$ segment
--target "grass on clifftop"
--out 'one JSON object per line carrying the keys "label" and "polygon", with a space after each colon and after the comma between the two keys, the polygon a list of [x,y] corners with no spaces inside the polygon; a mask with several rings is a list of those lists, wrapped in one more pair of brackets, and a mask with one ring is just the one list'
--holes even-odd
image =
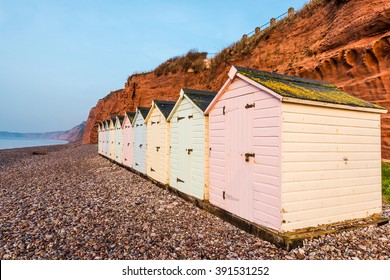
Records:
{"label": "grass on clifftop", "polygon": [[387,163],[383,162],[382,165],[382,195],[384,203],[390,204],[390,163]]}

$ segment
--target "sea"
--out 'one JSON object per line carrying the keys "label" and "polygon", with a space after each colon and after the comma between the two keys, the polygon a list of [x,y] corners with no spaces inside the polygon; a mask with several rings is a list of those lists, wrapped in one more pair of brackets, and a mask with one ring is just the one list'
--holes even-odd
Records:
{"label": "sea", "polygon": [[66,144],[69,142],[61,140],[45,139],[36,138],[14,137],[8,137],[0,136],[0,150],[5,149],[22,148],[26,147],[45,146],[62,144]]}

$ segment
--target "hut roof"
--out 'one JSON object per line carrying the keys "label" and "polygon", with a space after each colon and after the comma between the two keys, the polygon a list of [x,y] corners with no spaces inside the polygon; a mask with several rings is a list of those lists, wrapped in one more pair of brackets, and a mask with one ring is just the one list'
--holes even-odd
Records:
{"label": "hut roof", "polygon": [[150,107],[140,107],[136,108],[138,109],[144,119],[146,118],[150,110]]}
{"label": "hut roof", "polygon": [[158,100],[153,100],[156,105],[164,116],[166,118],[167,118],[174,107],[175,106],[175,102],[170,101]]}
{"label": "hut roof", "polygon": [[202,111],[206,111],[205,110],[217,94],[217,92],[204,91],[192,89],[184,88],[182,90],[187,97],[192,100],[195,105],[199,107]]}
{"label": "hut roof", "polygon": [[122,126],[124,120],[124,116],[117,116],[118,121],[119,119],[120,126]]}
{"label": "hut roof", "polygon": [[353,96],[339,89],[335,86],[329,83],[295,77],[269,72],[247,68],[234,66],[237,70],[238,73],[264,86],[283,97],[293,98],[313,101],[358,107],[377,109],[385,109],[382,107],[377,105]]}
{"label": "hut roof", "polygon": [[134,112],[126,112],[126,114],[128,117],[131,123],[132,123],[136,113]]}

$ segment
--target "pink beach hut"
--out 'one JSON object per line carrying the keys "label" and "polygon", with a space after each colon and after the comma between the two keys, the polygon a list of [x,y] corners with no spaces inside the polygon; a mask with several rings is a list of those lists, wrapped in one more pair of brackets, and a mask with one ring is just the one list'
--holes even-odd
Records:
{"label": "pink beach hut", "polygon": [[327,83],[239,67],[232,67],[228,74],[228,79],[205,111],[209,113],[210,161],[210,203],[251,222],[279,231],[289,231],[357,218],[363,218],[381,212],[381,157],[380,114],[387,112],[384,108],[352,96]]}
{"label": "pink beach hut", "polygon": [[123,145],[122,149],[123,165],[133,168],[133,155],[134,139],[132,122],[133,122],[135,114],[135,112],[126,112],[122,127],[123,135],[123,140],[122,138]]}

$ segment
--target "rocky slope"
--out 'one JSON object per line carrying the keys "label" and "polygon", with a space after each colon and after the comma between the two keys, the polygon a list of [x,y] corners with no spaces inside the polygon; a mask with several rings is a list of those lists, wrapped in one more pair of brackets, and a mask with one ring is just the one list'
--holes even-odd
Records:
{"label": "rocky slope", "polygon": [[[211,68],[197,72],[181,71],[158,76],[153,72],[131,76],[126,82],[124,88],[110,93],[104,99],[100,99],[95,107],[91,109],[87,122],[82,143],[97,143],[97,123],[114,115],[134,110],[138,106],[149,106],[152,99],[177,100],[181,87],[191,87],[199,89],[218,90],[226,79],[227,71],[231,65],[238,65],[331,82],[347,92],[390,109],[390,2],[386,0],[313,0],[292,17],[286,17],[274,25],[247,38],[243,38],[224,50],[213,59]],[[382,118],[382,156],[390,160],[390,114],[385,114]]]}
{"label": "rocky slope", "polygon": [[52,139],[63,140],[67,141],[71,143],[78,143],[82,141],[82,138],[84,134],[84,130],[86,123],[85,121],[69,130],[65,131],[48,132],[42,133],[22,133],[8,132],[0,131],[0,136],[11,137],[22,137],[33,138]]}

